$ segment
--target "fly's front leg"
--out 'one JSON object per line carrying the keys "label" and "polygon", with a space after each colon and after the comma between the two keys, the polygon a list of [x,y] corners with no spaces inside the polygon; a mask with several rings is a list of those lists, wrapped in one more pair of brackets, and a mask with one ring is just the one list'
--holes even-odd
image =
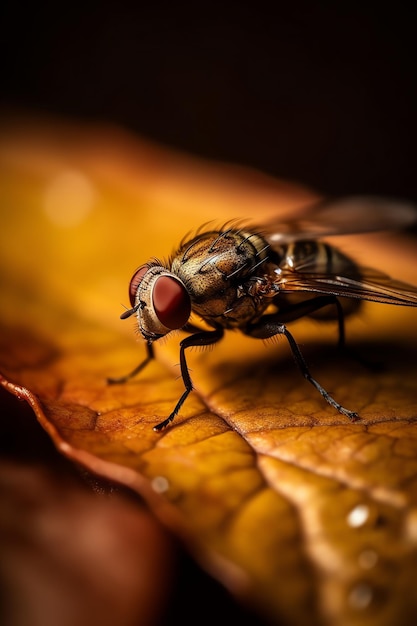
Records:
{"label": "fly's front leg", "polygon": [[223,329],[220,327],[213,331],[202,331],[188,337],[187,337],[180,342],[180,361],[181,375],[185,386],[185,390],[178,401],[174,409],[166,419],[154,426],[153,430],[157,432],[164,428],[173,420],[180,410],[185,400],[193,389],[193,386],[185,356],[185,350],[190,347],[197,346],[206,346],[214,344],[222,338],[223,334]]}
{"label": "fly's front leg", "polygon": [[146,345],[147,349],[147,355],[145,359],[133,370],[129,373],[121,377],[115,378],[107,378],[107,384],[123,384],[134,377],[141,372],[150,361],[154,359],[154,355],[153,344],[148,342]]}
{"label": "fly's front leg", "polygon": [[260,319],[257,324],[252,325],[246,330],[246,334],[256,338],[266,339],[279,334],[284,335],[289,343],[292,353],[299,368],[304,377],[314,386],[328,403],[342,414],[354,421],[359,417],[357,413],[349,410],[345,408],[332,397],[312,376],[305,360],[294,338],[283,323],[280,322],[279,314],[275,315],[267,315]]}

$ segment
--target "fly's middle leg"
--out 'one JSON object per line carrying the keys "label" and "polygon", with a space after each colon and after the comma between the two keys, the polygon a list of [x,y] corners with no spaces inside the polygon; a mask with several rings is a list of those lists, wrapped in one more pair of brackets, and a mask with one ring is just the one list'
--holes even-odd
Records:
{"label": "fly's middle leg", "polygon": [[256,338],[267,339],[277,335],[284,335],[288,342],[296,363],[305,379],[309,381],[317,390],[326,401],[331,406],[354,422],[360,417],[357,413],[344,407],[332,397],[312,375],[298,345],[293,336],[287,329],[285,324],[281,322],[279,314],[274,315],[266,315],[259,320],[256,324],[249,326],[246,330],[246,334]]}

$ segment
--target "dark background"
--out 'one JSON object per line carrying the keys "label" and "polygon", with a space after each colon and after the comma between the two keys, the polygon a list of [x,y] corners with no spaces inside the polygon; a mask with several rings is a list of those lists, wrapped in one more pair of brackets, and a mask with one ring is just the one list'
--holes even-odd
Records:
{"label": "dark background", "polygon": [[417,185],[415,173],[416,107],[415,23],[411,9],[357,7],[305,1],[291,4],[275,2],[273,10],[264,8],[259,2],[246,6],[234,1],[218,7],[210,3],[135,4],[87,3],[82,10],[74,5],[35,3],[24,8],[18,3],[6,2],[1,10],[1,44],[3,108],[65,115],[86,120],[115,122],[159,142],[215,159],[250,165],[277,176],[302,181],[327,194],[375,192],[417,199]]}

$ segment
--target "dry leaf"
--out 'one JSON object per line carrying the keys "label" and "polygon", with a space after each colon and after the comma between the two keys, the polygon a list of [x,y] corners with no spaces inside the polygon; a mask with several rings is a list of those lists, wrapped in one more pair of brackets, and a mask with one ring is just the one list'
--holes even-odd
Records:
{"label": "dry leaf", "polygon": [[[291,327],[315,376],[342,403],[359,412],[362,419],[353,425],[329,407],[298,373],[284,341],[264,344],[231,332],[215,350],[190,353],[189,364],[197,391],[190,396],[172,427],[157,435],[151,427],[168,415],[183,389],[177,366],[179,333],[157,348],[158,358],[138,378],[123,386],[106,386],[105,377],[127,373],[145,355],[142,341],[136,342],[132,323],[118,320],[132,270],[152,256],[167,257],[185,233],[211,218],[221,222],[234,217],[269,216],[301,205],[314,198],[307,190],[230,168],[221,168],[180,157],[135,140],[114,129],[94,129],[54,125],[11,125],[4,131],[0,155],[4,214],[0,255],[3,269],[1,372],[3,387],[27,400],[61,452],[97,474],[119,481],[144,496],[153,512],[186,543],[199,561],[244,601],[275,622],[290,624],[390,625],[415,623],[417,612],[413,591],[417,562],[417,438],[416,434],[415,309],[366,304],[362,314],[348,324],[348,340],[361,355],[383,364],[378,374],[335,351],[335,328],[301,320]],[[379,267],[404,280],[417,283],[413,239],[371,235],[337,240],[346,252],[358,252],[360,262]]]}

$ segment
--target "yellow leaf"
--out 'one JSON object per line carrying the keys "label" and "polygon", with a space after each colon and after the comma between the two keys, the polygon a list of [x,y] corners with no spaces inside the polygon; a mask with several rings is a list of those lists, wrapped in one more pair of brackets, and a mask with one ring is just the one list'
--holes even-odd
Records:
{"label": "yellow leaf", "polygon": [[[310,191],[235,168],[215,166],[170,153],[130,137],[117,129],[8,122],[0,147],[3,218],[0,247],[2,291],[0,367],[3,387],[27,400],[61,452],[97,474],[120,482],[141,494],[157,517],[182,539],[202,565],[244,601],[269,618],[288,624],[407,624],[417,619],[417,605],[413,591],[417,562],[416,323],[416,310],[379,304],[368,305],[348,325],[348,342],[361,356],[384,365],[380,372],[371,371],[352,357],[337,354],[335,326],[302,319],[291,326],[314,375],[342,404],[360,413],[361,419],[354,424],[332,410],[300,374],[284,341],[262,343],[232,331],[214,350],[190,352],[189,365],[196,388],[169,429],[157,434],[151,428],[169,414],[184,389],[178,369],[180,332],[156,347],[158,359],[127,385],[106,385],[106,377],[125,374],[145,357],[144,345],[134,332],[134,322],[118,320],[124,304],[128,305],[127,284],[134,269],[152,257],[167,257],[185,234],[211,219],[220,224],[231,218],[266,218],[289,211],[316,198]],[[364,264],[377,266],[398,278],[416,283],[414,240],[383,235],[339,237],[340,246]]]}

